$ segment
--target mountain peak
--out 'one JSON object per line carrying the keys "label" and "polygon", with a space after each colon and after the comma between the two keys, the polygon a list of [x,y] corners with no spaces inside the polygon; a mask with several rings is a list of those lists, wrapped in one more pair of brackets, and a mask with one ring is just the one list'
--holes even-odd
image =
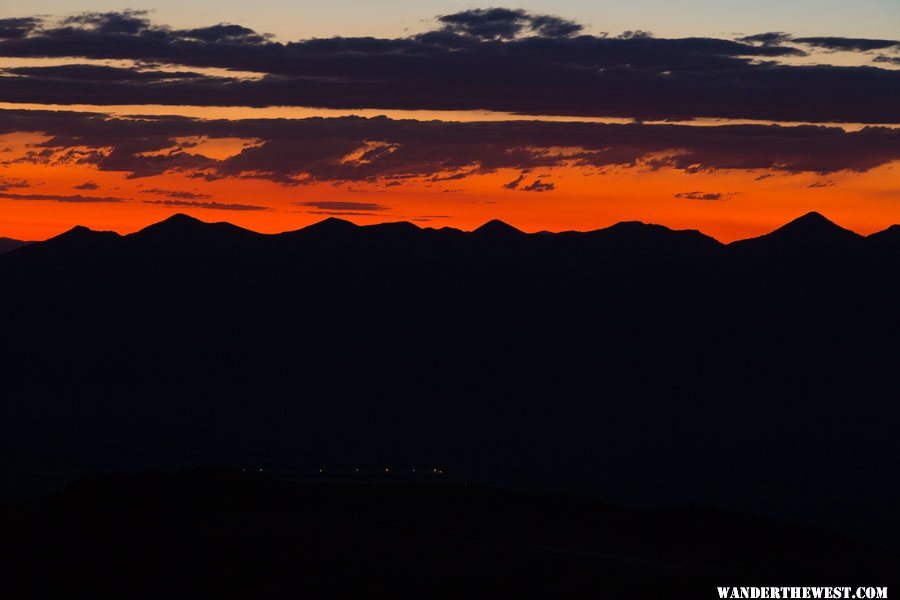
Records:
{"label": "mountain peak", "polygon": [[176,213],[144,229],[154,228],[159,229],[181,231],[188,231],[212,224],[183,213]]}
{"label": "mountain peak", "polygon": [[900,224],[894,224],[883,230],[873,233],[868,236],[870,239],[893,238],[900,238]]}
{"label": "mountain peak", "polygon": [[832,222],[820,213],[816,211],[811,211],[796,219],[796,221],[807,220],[812,220],[831,223]]}
{"label": "mountain peak", "polygon": [[363,228],[369,231],[374,231],[388,233],[395,233],[399,234],[406,233],[417,232],[421,230],[417,225],[408,221],[399,221],[395,222],[388,222],[368,225]]}
{"label": "mountain peak", "polygon": [[172,232],[189,231],[195,229],[199,226],[208,224],[188,215],[181,213],[176,213],[161,221],[152,224],[144,228],[136,233],[140,234],[152,232]]}
{"label": "mountain peak", "polygon": [[811,226],[819,227],[823,226],[830,227],[838,227],[836,224],[817,211],[811,211],[795,219],[786,224],[781,228],[792,226]]}
{"label": "mountain peak", "polygon": [[664,231],[669,232],[673,231],[669,228],[662,225],[646,223],[642,221],[620,221],[604,229],[597,231],[618,232],[649,232],[647,231],[659,232]]}
{"label": "mountain peak", "polygon": [[98,231],[82,225],[76,225],[67,231],[46,241],[57,240],[79,240],[100,237],[118,237],[117,233],[110,231]]}
{"label": "mountain peak", "polygon": [[646,223],[639,221],[623,221],[606,228],[588,232],[585,235],[593,239],[604,240],[621,248],[628,248],[632,252],[651,253],[655,252],[666,253],[673,252],[677,248],[681,251],[695,251],[705,249],[713,249],[722,245],[719,241],[696,230],[675,230],[663,225]]}
{"label": "mountain peak", "polygon": [[184,237],[190,238],[202,227],[209,224],[188,215],[181,213],[176,213],[163,220],[150,225],[129,236],[137,239],[149,237],[177,238]]}
{"label": "mountain peak", "polygon": [[93,230],[85,226],[78,225],[65,232],[40,243],[27,245],[31,248],[35,248],[39,253],[44,248],[66,248],[68,253],[88,249],[94,250],[107,247],[108,243],[113,243],[121,237],[118,233],[111,231],[103,231]]}
{"label": "mountain peak", "polygon": [[883,230],[870,234],[868,238],[875,246],[884,249],[889,249],[894,252],[900,249],[900,225],[894,224]]}
{"label": "mountain peak", "polygon": [[347,220],[334,217],[329,217],[321,221],[317,222],[302,229],[302,231],[311,232],[342,232],[354,230],[358,228],[357,225]]}
{"label": "mountain peak", "polygon": [[473,234],[495,236],[517,236],[526,235],[522,231],[498,219],[493,219],[482,225],[473,231]]}
{"label": "mountain peak", "polygon": [[861,235],[837,225],[818,212],[810,212],[765,235],[750,239],[733,242],[730,246],[737,248],[766,248],[777,253],[800,251],[838,251],[843,252],[850,247],[865,239]]}
{"label": "mountain peak", "polygon": [[175,213],[159,223],[178,224],[193,224],[204,223],[196,218],[191,216],[184,213]]}
{"label": "mountain peak", "polygon": [[820,213],[812,211],[788,223],[772,232],[769,236],[790,236],[801,241],[812,241],[826,239],[844,239],[861,238],[859,234],[843,228],[828,219]]}
{"label": "mountain peak", "polygon": [[199,252],[206,252],[214,248],[221,249],[222,245],[229,246],[237,240],[244,240],[262,235],[226,222],[206,222],[182,213],[176,213],[161,221],[146,227],[126,237],[131,241],[140,244],[159,244],[163,247],[173,245],[182,248],[196,246]]}

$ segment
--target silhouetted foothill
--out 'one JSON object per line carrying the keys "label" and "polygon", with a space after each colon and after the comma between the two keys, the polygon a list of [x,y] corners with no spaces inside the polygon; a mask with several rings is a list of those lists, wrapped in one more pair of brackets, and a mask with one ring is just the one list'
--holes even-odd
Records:
{"label": "silhouetted foothill", "polygon": [[884,251],[896,252],[900,251],[900,225],[893,225],[882,231],[871,234],[868,238],[875,246]]}
{"label": "silhouetted foothill", "polygon": [[206,470],[189,472],[89,477],[46,500],[0,507],[0,567],[7,589],[21,585],[38,597],[74,590],[94,596],[277,596],[414,595],[418,597],[462,597],[476,588],[484,595],[600,596],[621,598],[700,597],[724,582],[753,585],[758,579],[839,579],[844,586],[881,584],[898,569],[897,556],[826,532],[712,509],[626,510],[587,498],[555,494],[525,493],[457,483],[408,484],[286,481],[250,473]]}
{"label": "silhouetted foothill", "polygon": [[2,254],[29,244],[30,242],[9,238],[4,237],[0,237],[0,254]]}

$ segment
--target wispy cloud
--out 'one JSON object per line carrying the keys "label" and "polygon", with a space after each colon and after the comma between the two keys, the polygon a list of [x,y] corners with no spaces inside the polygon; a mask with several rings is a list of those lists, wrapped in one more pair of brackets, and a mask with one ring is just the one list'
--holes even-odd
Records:
{"label": "wispy cloud", "polygon": [[376,203],[343,201],[306,201],[302,202],[295,202],[294,205],[299,206],[315,208],[321,211],[341,211],[346,212],[369,211],[381,211],[388,210],[389,207]]}
{"label": "wispy cloud", "polygon": [[100,197],[94,196],[72,195],[38,194],[15,194],[0,191],[0,198],[23,201],[50,201],[66,203],[117,203],[126,202],[126,199],[115,197]]}
{"label": "wispy cloud", "polygon": [[714,192],[693,191],[689,192],[683,192],[674,194],[675,198],[706,201],[718,201],[737,194],[737,192]]}
{"label": "wispy cloud", "polygon": [[184,200],[191,200],[210,199],[212,195],[188,191],[171,190],[155,188],[145,190],[141,190],[140,194],[150,194],[169,197],[170,198]]}
{"label": "wispy cloud", "polygon": [[238,204],[181,200],[145,200],[144,203],[172,207],[194,208],[215,210],[238,211],[258,211],[269,210],[270,207],[258,205]]}

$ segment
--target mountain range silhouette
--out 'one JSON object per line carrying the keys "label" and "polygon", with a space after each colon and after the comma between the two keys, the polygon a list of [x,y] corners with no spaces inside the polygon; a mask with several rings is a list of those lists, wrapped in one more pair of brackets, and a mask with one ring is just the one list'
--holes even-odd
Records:
{"label": "mountain range silhouette", "polygon": [[3,382],[0,447],[6,460],[0,492],[9,500],[51,493],[72,480],[99,472],[253,465],[286,477],[302,478],[327,465],[441,465],[454,480],[520,489],[580,494],[631,507],[707,506],[823,528],[896,549],[900,488],[892,474],[900,448],[900,410],[893,396],[900,324],[899,227],[863,238],[812,212],[765,236],[725,245],[701,233],[631,222],[591,232],[526,234],[495,220],[472,232],[399,223],[363,226],[332,218],[300,230],[271,235],[177,215],[128,236],[77,227],[45,242],[29,244],[0,255],[0,314],[7,316],[0,353]]}
{"label": "mountain range silhouette", "polygon": [[[499,220],[491,220],[469,233],[453,228],[421,228],[410,222],[390,222],[364,226],[359,226],[342,219],[331,217],[302,229],[276,234],[261,234],[224,222],[210,223],[179,213],[132,234],[121,236],[112,232],[101,232],[78,226],[48,241],[54,243],[87,243],[88,238],[99,244],[116,237],[156,244],[188,244],[199,248],[205,243],[233,245],[239,239],[246,243],[251,240],[276,239],[285,240],[318,238],[324,240],[342,240],[348,236],[385,237],[438,236],[446,238],[473,238],[511,243],[535,238],[572,240],[582,238],[584,243],[604,243],[640,250],[657,250],[661,244],[680,244],[685,248],[690,244],[700,247],[728,246],[742,249],[753,248],[759,252],[790,251],[805,248],[809,250],[851,250],[864,248],[864,240],[869,240],[869,246],[893,246],[895,238],[900,244],[900,224],[865,237],[838,226],[819,213],[810,212],[766,235],[737,241],[725,245],[695,230],[673,230],[664,226],[634,222],[621,222],[610,227],[593,231],[527,234]],[[29,244],[7,238],[0,238],[0,254]]]}
{"label": "mountain range silhouette", "polygon": [[[113,232],[93,231],[80,225],[37,246],[44,248],[66,246],[66,251],[85,252],[100,250],[120,237],[132,245],[186,246],[193,252],[220,252],[228,248],[235,250],[261,248],[268,242],[272,248],[282,249],[293,241],[319,240],[324,243],[350,243],[376,240],[397,242],[422,238],[460,241],[467,237],[485,243],[542,245],[542,249],[551,244],[586,247],[603,245],[610,251],[625,251],[642,254],[675,251],[712,253],[720,246],[736,253],[773,254],[797,254],[821,252],[849,253],[900,250],[900,224],[865,237],[840,227],[816,212],[811,212],[768,234],[755,238],[739,240],[726,245],[695,230],[673,230],[663,226],[634,222],[624,222],[595,231],[527,234],[499,220],[491,220],[470,233],[452,228],[421,228],[410,222],[391,222],[365,226],[359,226],[342,219],[331,217],[302,229],[278,234],[261,234],[227,223],[208,223],[184,214],[177,214],[132,234],[122,236]],[[0,237],[0,255],[32,243]]]}

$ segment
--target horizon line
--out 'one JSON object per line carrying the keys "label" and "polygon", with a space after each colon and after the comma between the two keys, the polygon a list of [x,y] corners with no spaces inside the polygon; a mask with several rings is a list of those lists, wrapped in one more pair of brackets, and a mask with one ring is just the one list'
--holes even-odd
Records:
{"label": "horizon line", "polygon": [[356,223],[347,218],[353,215],[330,216],[296,229],[292,229],[271,233],[264,233],[223,220],[215,221],[207,221],[184,212],[174,212],[162,219],[131,232],[123,234],[113,230],[97,229],[77,224],[58,234],[39,240],[21,240],[0,235],[1,238],[29,244],[45,242],[59,237],[75,230],[82,229],[100,233],[113,233],[118,236],[125,237],[139,233],[147,229],[174,219],[186,219],[208,225],[225,224],[235,228],[262,236],[276,236],[305,230],[330,221],[343,222],[358,228],[368,228],[394,224],[404,224],[412,226],[421,231],[448,229],[470,234],[478,231],[491,224],[502,225],[527,236],[552,235],[575,233],[586,234],[606,230],[624,224],[634,223],[650,227],[660,227],[673,232],[696,232],[723,245],[729,245],[771,234],[795,222],[811,218],[825,221],[835,227],[854,234],[862,238],[867,238],[900,225],[896,223],[869,234],[863,234],[839,225],[818,211],[810,211],[790,220],[766,233],[761,235],[724,242],[696,228],[678,229],[656,223],[637,220],[623,220],[604,227],[581,230],[570,229],[557,231],[541,230],[530,232],[518,228],[498,218],[490,219],[470,230],[447,226],[440,227],[428,226],[421,226],[411,220],[388,220],[376,223],[362,224]]}

